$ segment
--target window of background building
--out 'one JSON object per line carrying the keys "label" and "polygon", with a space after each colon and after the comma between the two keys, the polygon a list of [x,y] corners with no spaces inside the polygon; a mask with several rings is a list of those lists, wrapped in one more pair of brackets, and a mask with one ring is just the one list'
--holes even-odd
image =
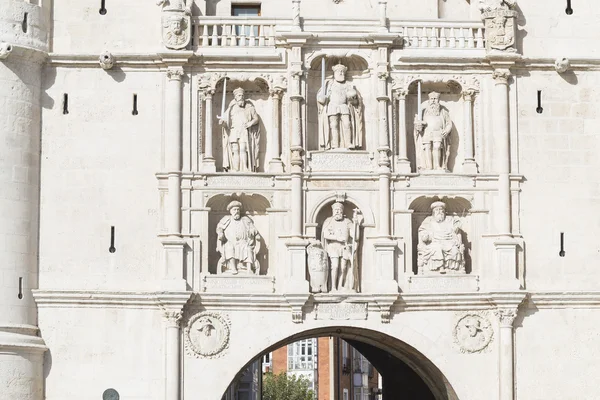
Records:
{"label": "window of background building", "polygon": [[349,400],[349,394],[348,389],[343,389],[343,400]]}
{"label": "window of background building", "polygon": [[316,348],[316,339],[308,339],[296,342],[292,344],[288,345],[288,371],[303,370],[314,370],[315,366],[316,356],[315,352]]}

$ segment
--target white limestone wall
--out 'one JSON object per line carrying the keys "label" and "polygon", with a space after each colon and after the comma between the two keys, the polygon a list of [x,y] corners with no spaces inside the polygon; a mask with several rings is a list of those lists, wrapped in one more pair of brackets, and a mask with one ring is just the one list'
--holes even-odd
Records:
{"label": "white limestone wall", "polygon": [[517,399],[537,400],[554,399],[593,399],[600,398],[600,390],[596,382],[600,369],[598,358],[600,351],[600,339],[597,328],[600,323],[600,309],[538,309],[533,307],[525,311],[525,317],[516,320],[516,389]]}
{"label": "white limestone wall", "polygon": [[103,51],[137,53],[146,53],[164,49],[161,40],[161,7],[157,6],[155,1],[134,0],[125,2],[108,0],[105,2],[106,14],[100,15],[101,1],[90,1],[65,0],[58,2],[53,2],[53,16],[54,20],[51,51],[58,53],[84,53],[99,54]]}
{"label": "white limestone wall", "polygon": [[518,20],[519,30],[517,37],[517,45],[525,56],[531,58],[554,58],[561,57],[584,58],[599,58],[600,50],[598,46],[598,21],[600,17],[600,9],[596,0],[582,0],[572,1],[573,14],[568,16],[565,12],[568,3],[564,0],[546,0],[542,3],[534,1],[522,1],[518,2],[521,15]]}
{"label": "white limestone wall", "polygon": [[[518,128],[518,153],[519,171],[526,179],[521,193],[520,220],[525,243],[527,290],[577,290],[596,289],[600,273],[598,267],[600,224],[598,208],[600,204],[600,163],[598,156],[600,141],[598,103],[600,99],[600,72],[579,69],[560,75],[554,71],[522,71],[512,88],[518,92],[518,107],[515,124]],[[536,113],[538,90],[542,90],[543,114]],[[565,257],[560,257],[560,232],[564,232]]]}
{"label": "white limestone wall", "polygon": [[[42,137],[42,167],[40,241],[40,287],[68,289],[108,289],[125,288],[129,290],[151,288],[160,277],[159,265],[160,245],[157,237],[160,227],[159,197],[155,173],[161,170],[161,143],[164,73],[123,70],[117,67],[108,73],[98,67],[84,68],[56,68],[49,66],[45,70],[44,121]],[[63,93],[69,94],[69,114],[63,114]],[[110,254],[111,225],[115,227],[115,252]],[[133,93],[138,95],[138,115],[132,115]]]}
{"label": "white limestone wall", "polygon": [[39,323],[41,332],[49,347],[44,364],[45,388],[45,400],[94,400],[101,399],[103,392],[107,389],[112,388],[118,391],[122,399],[143,400],[164,400],[164,340],[161,314],[159,310],[114,308],[105,306],[101,308],[40,308]]}

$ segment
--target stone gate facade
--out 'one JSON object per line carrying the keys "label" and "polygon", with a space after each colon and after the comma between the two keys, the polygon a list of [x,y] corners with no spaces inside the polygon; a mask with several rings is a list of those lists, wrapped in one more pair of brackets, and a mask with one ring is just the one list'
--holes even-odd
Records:
{"label": "stone gate facade", "polygon": [[600,396],[595,380],[600,370],[598,264],[600,152],[598,13],[592,0],[582,0],[567,8],[563,1],[465,0],[271,0],[167,0],[152,2],[9,0],[0,6],[0,136],[1,224],[0,385],[9,399],[219,399],[242,368],[269,349],[309,335],[335,335],[376,345],[406,361],[440,399],[592,399]]}

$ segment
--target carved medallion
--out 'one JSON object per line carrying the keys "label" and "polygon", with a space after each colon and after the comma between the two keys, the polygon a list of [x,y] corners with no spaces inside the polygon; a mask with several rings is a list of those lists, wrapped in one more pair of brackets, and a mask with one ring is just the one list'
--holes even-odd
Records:
{"label": "carved medallion", "polygon": [[204,358],[212,358],[219,357],[229,345],[230,330],[229,323],[222,315],[212,312],[202,312],[191,317],[186,328],[185,334],[186,340],[186,347],[194,353],[194,355]]}
{"label": "carved medallion", "polygon": [[162,16],[162,37],[165,47],[176,50],[183,49],[189,44],[191,36],[191,17],[182,11],[174,10],[172,11],[163,11]]}
{"label": "carved medallion", "polygon": [[484,316],[474,313],[468,313],[459,318],[453,330],[454,341],[462,353],[477,353],[481,352],[487,348],[493,337],[493,329],[489,320]]}

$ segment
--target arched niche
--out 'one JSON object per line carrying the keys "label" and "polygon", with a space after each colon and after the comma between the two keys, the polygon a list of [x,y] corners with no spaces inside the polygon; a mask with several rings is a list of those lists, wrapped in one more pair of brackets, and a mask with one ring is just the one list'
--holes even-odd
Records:
{"label": "arched niche", "polygon": [[410,204],[409,209],[413,210],[411,231],[412,235],[412,258],[413,262],[412,269],[413,274],[417,274],[417,258],[418,230],[422,222],[432,213],[431,206],[434,202],[441,201],[446,204],[446,215],[450,217],[457,216],[461,222],[461,229],[462,241],[465,247],[465,269],[467,274],[472,273],[472,260],[471,256],[472,244],[472,235],[473,230],[470,210],[472,209],[471,201],[465,198],[456,196],[421,196],[414,199]]}
{"label": "arched niche", "polygon": [[[307,224],[307,236],[315,239],[323,243],[323,225],[327,218],[332,217],[333,213],[332,209],[332,205],[337,202],[342,202],[344,207],[343,210],[344,217],[353,220],[355,209],[365,218],[359,228],[359,233],[360,237],[356,251],[357,261],[355,267],[358,278],[358,282],[354,285],[357,292],[361,292],[364,279],[363,269],[365,254],[365,222],[367,218],[364,214],[363,210],[353,199],[336,197],[328,197],[328,199],[320,203],[320,207],[314,210],[312,223]],[[331,274],[331,270],[329,270],[328,285],[328,290],[331,291],[333,282]],[[368,214],[371,210],[366,210]],[[309,276],[307,271],[307,277]]]}
{"label": "arched niche", "polygon": [[[343,339],[359,350],[382,374],[384,395],[387,393],[389,398],[400,398],[409,397],[413,388],[406,388],[406,392],[400,393],[393,387],[397,379],[402,378],[397,374],[404,374],[411,373],[420,392],[418,398],[425,399],[448,400],[457,400],[458,396],[449,381],[443,373],[435,364],[416,348],[397,338],[384,333],[363,328],[331,325],[333,326],[323,327],[299,332],[275,343],[259,353],[239,370],[230,385],[234,384],[256,360],[277,349],[301,340],[322,337],[333,337]],[[387,363],[387,368],[381,363],[385,359],[394,360]],[[405,383],[413,385],[410,381]]]}
{"label": "arched niche", "polygon": [[[338,194],[328,194],[320,199],[308,212],[307,217],[306,229],[305,234],[311,237],[315,237],[316,233],[315,229],[318,224],[319,219],[323,214],[329,213],[329,217],[331,214],[331,206],[338,198],[342,198],[346,201],[352,204],[362,212],[364,218],[363,227],[375,227],[375,221],[373,212],[369,205],[362,202],[350,195],[339,196]],[[344,209],[345,213],[350,219],[352,215],[352,210]]]}
{"label": "arched niche", "polygon": [[254,224],[261,236],[260,246],[260,250],[257,255],[257,259],[260,263],[260,275],[265,275],[269,273],[269,255],[270,247],[268,242],[270,235],[270,227],[269,216],[267,211],[271,206],[270,202],[263,196],[259,194],[234,193],[230,194],[218,194],[207,200],[206,207],[210,208],[208,228],[209,229],[207,250],[209,263],[208,270],[210,274],[218,274],[217,265],[220,255],[217,251],[217,236],[216,229],[217,225],[221,219],[230,214],[226,207],[233,201],[238,201],[242,203],[242,215],[246,215],[252,219]]}
{"label": "arched niche", "polygon": [[428,105],[428,94],[434,91],[440,93],[440,105],[449,112],[452,123],[452,129],[449,135],[450,149],[450,154],[447,165],[449,172],[457,172],[464,160],[464,137],[465,116],[462,97],[462,92],[469,85],[455,77],[424,77],[410,77],[407,79],[406,116],[406,128],[408,133],[407,150],[409,160],[415,172],[419,172],[418,167],[421,163],[420,158],[420,153],[421,149],[417,149],[414,137],[414,121],[415,117],[418,113],[418,82],[421,81],[421,104],[423,110]]}
{"label": "arched niche", "polygon": [[[215,92],[212,98],[213,153],[215,160],[217,172],[224,172],[223,164],[224,140],[223,129],[219,122],[218,116],[233,103],[234,99],[233,91],[239,88],[244,89],[246,101],[254,106],[259,117],[260,141],[259,140],[258,172],[264,172],[268,163],[267,156],[267,141],[270,136],[272,113],[273,112],[269,98],[269,93],[270,83],[265,77],[259,76],[255,76],[231,75],[233,76],[219,77],[214,86]],[[225,101],[223,101],[223,93],[225,80],[227,80],[225,95]]]}
{"label": "arched niche", "polygon": [[[333,72],[332,67],[340,63],[347,67],[346,80],[356,88],[361,105],[365,125],[362,134],[362,145],[361,150],[376,151],[377,145],[375,135],[370,135],[366,132],[372,132],[376,130],[377,106],[376,94],[370,79],[373,67],[370,60],[358,52],[330,50],[332,51],[316,53],[307,58],[305,65],[307,70],[306,75],[306,101],[307,109],[305,150],[310,151],[320,150],[318,137],[319,127],[318,122],[319,118],[317,98],[317,94],[321,87],[323,79],[328,80],[333,79]],[[322,60],[325,60],[325,75],[322,74]]]}

